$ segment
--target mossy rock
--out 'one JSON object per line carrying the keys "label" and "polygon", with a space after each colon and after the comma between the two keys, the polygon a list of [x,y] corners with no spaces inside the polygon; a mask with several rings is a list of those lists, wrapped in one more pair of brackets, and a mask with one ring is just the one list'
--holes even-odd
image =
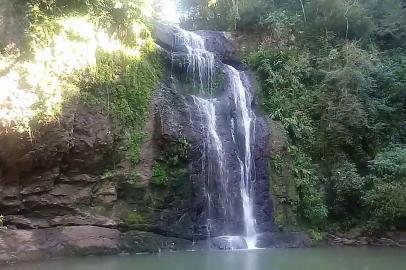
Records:
{"label": "mossy rock", "polygon": [[297,226],[297,219],[296,215],[297,211],[298,196],[294,176],[292,170],[293,166],[291,157],[288,150],[288,142],[286,132],[281,123],[272,121],[272,136],[271,140],[272,152],[272,159],[270,160],[271,170],[270,189],[274,204],[274,213],[275,221],[278,225],[285,226],[289,228],[293,228]]}

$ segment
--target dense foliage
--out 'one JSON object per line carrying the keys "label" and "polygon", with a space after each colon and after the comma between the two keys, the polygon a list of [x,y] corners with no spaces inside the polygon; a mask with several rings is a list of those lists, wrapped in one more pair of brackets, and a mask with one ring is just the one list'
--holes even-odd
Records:
{"label": "dense foliage", "polygon": [[0,79],[4,87],[0,102],[0,127],[5,126],[0,132],[16,131],[22,133],[34,131],[42,126],[56,122],[60,116],[64,114],[65,107],[74,107],[80,101],[108,116],[112,123],[115,149],[118,155],[117,160],[127,157],[135,165],[139,159],[139,149],[144,136],[142,131],[147,115],[152,93],[163,71],[160,55],[156,50],[150,31],[147,18],[152,11],[152,1],[144,0],[77,0],[73,1],[57,0],[18,0],[14,7],[13,16],[26,20],[25,44],[7,44],[4,48],[0,48]]}
{"label": "dense foliage", "polygon": [[[406,131],[406,50],[406,2],[399,0],[338,0],[264,1],[260,0],[244,1],[219,0],[210,2],[182,0],[192,6],[192,16],[183,22],[190,27],[212,27],[225,30],[236,29],[249,35],[254,32],[262,34],[265,38],[256,51],[247,56],[247,62],[256,72],[261,84],[261,102],[264,111],[283,124],[289,137],[293,167],[299,198],[298,212],[300,219],[315,228],[328,228],[349,229],[356,225],[371,230],[405,229],[406,207],[405,195],[406,177],[404,173]],[[226,12],[231,5],[238,13]],[[220,22],[218,18],[229,18]]]}

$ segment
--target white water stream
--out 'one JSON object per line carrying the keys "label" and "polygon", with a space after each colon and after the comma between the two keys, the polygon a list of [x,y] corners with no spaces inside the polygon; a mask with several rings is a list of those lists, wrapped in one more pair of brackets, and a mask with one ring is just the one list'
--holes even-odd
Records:
{"label": "white water stream", "polygon": [[[207,168],[207,173],[203,170],[207,176],[205,189],[209,208],[208,228],[210,229],[212,206],[211,182],[216,180],[221,182],[222,193],[224,198],[220,200],[222,207],[224,223],[231,223],[234,221],[226,218],[230,216],[228,211],[232,211],[233,202],[230,202],[230,198],[240,197],[243,211],[244,231],[242,236],[245,240],[249,249],[255,248],[257,231],[256,231],[253,210],[252,185],[254,178],[252,173],[254,169],[252,156],[251,141],[253,137],[253,124],[255,121],[255,115],[251,108],[251,98],[249,90],[244,87],[241,73],[231,66],[224,65],[224,69],[229,83],[230,90],[233,96],[236,114],[236,119],[232,120],[231,128],[231,132],[234,143],[237,148],[242,147],[241,156],[236,153],[240,168],[240,196],[231,196],[227,194],[229,182],[227,170],[227,163],[225,155],[224,139],[221,138],[217,121],[216,110],[216,106],[217,100],[212,98],[208,99],[196,96],[192,96],[197,112],[198,110],[200,120],[203,125],[202,130],[206,133],[205,138],[205,150],[209,152],[203,160],[206,164],[202,164],[202,168]],[[176,46],[184,46],[187,52],[188,72],[192,74],[193,80],[197,81],[202,91],[198,94],[203,94],[205,88],[211,90],[214,71],[215,69],[215,55],[206,49],[203,38],[195,33],[179,29],[174,42]],[[238,129],[242,135],[243,139],[242,145],[237,145],[235,138],[236,129]],[[209,179],[215,177],[219,179]]]}

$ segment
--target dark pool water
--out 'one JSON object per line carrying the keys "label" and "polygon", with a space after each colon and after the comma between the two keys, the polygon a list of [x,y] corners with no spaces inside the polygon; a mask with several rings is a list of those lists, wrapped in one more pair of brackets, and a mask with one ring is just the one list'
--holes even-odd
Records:
{"label": "dark pool water", "polygon": [[251,270],[406,270],[406,249],[386,248],[341,248],[327,247],[325,248],[295,249],[274,249],[231,251],[183,252],[166,253],[158,255],[144,255],[76,258],[62,259],[44,262],[21,264],[3,268],[6,270]]}

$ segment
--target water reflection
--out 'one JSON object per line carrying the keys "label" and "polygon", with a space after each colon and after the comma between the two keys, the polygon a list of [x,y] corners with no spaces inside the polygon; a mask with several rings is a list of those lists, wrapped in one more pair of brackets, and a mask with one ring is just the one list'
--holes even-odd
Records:
{"label": "water reflection", "polygon": [[180,252],[156,255],[143,255],[129,256],[73,258],[37,263],[22,264],[9,267],[2,267],[3,270],[118,270],[232,270],[401,270],[406,269],[406,249],[376,248],[329,248],[298,249],[243,250],[243,251]]}

